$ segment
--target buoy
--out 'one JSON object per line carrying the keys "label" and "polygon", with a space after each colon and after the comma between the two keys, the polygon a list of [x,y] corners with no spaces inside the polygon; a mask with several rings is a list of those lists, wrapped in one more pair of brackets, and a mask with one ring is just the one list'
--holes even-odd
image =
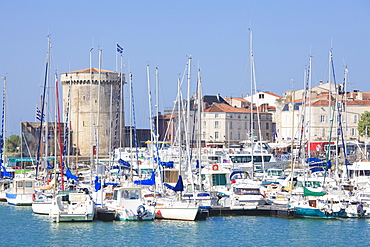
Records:
{"label": "buoy", "polygon": [[216,164],[215,164],[213,165],[212,166],[212,170],[218,170],[219,168],[220,167]]}

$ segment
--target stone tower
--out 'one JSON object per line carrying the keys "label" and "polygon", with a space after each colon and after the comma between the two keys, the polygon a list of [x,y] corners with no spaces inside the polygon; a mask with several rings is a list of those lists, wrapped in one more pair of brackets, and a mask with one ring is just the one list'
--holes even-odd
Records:
{"label": "stone tower", "polygon": [[124,75],[122,75],[122,81],[120,74],[115,72],[104,70],[100,70],[95,68],[80,70],[67,73],[62,73],[60,77],[63,90],[63,123],[68,118],[70,128],[71,154],[77,154],[83,157],[88,157],[97,151],[100,157],[106,157],[112,149],[124,144],[124,115],[123,96]]}

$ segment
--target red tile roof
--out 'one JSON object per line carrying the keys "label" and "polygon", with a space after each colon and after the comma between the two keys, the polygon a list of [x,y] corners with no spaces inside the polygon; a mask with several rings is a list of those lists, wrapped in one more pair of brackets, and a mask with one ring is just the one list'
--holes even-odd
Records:
{"label": "red tile roof", "polygon": [[248,102],[249,104],[249,101],[243,98],[239,97],[228,97],[224,99],[229,102],[231,100],[236,100],[244,102]]}
{"label": "red tile roof", "polygon": [[[237,113],[251,113],[251,110],[246,108],[243,108],[233,107],[229,105],[222,103],[214,103],[216,104],[212,104],[208,109],[204,110],[204,112],[220,112]],[[257,111],[255,110],[252,112],[257,113]],[[260,112],[261,113],[263,113],[270,114],[265,112]]]}
{"label": "red tile roof", "polygon": [[267,92],[263,92],[265,93],[276,97],[281,98],[281,96],[274,94],[270,92],[266,91]]}

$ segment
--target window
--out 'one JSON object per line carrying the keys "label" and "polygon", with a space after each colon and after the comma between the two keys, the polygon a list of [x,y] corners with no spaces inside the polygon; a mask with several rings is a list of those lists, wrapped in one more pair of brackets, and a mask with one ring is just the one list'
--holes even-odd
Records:
{"label": "window", "polygon": [[228,138],[232,140],[232,132],[230,132],[229,135],[230,137]]}
{"label": "window", "polygon": [[203,125],[205,128],[206,125],[206,121],[203,121]]}
{"label": "window", "polygon": [[219,116],[219,114],[217,113],[215,113],[215,118],[218,118]]}
{"label": "window", "polygon": [[354,136],[357,134],[355,133],[355,131],[356,133],[355,128],[351,128],[351,135]]}
{"label": "window", "polygon": [[233,118],[233,116],[234,115],[230,114],[230,118]]}
{"label": "window", "polygon": [[356,114],[354,115],[353,116],[353,123],[357,123],[358,119],[358,115]]}
{"label": "window", "polygon": [[325,135],[325,128],[323,128],[322,131],[322,137],[326,136]]}
{"label": "window", "polygon": [[238,140],[242,139],[240,137],[240,132],[238,132]]}
{"label": "window", "polygon": [[215,129],[219,128],[219,121],[215,121],[214,124],[214,128],[217,128]]}
{"label": "window", "polygon": [[216,140],[219,139],[219,132],[215,132],[215,138]]}
{"label": "window", "polygon": [[267,121],[266,126],[266,130],[270,129],[269,128],[269,123]]}
{"label": "window", "polygon": [[239,113],[238,115],[238,119],[242,118],[241,117]]}
{"label": "window", "polygon": [[248,122],[244,122],[244,126],[245,124],[244,128],[247,129],[248,129]]}
{"label": "window", "polygon": [[320,123],[325,123],[326,121],[325,115],[321,115],[319,116],[320,120],[319,118]]}
{"label": "window", "polygon": [[232,123],[234,122],[229,122],[229,129],[232,129],[233,128],[233,124]]}
{"label": "window", "polygon": [[259,99],[264,99],[264,94],[259,94]]}
{"label": "window", "polygon": [[227,181],[226,179],[226,175],[224,174],[212,174],[212,182],[213,186],[215,186],[226,185]]}

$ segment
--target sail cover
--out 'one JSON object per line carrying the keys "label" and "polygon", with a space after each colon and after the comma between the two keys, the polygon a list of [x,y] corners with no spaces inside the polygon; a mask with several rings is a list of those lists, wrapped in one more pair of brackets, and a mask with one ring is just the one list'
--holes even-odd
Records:
{"label": "sail cover", "polygon": [[70,170],[68,168],[65,174],[68,179],[72,179],[78,181],[78,177],[72,174]]}
{"label": "sail cover", "polygon": [[134,181],[134,184],[139,185],[154,185],[155,183],[155,172],[153,171],[151,175],[151,178],[149,179],[142,180],[138,180]]}
{"label": "sail cover", "polygon": [[303,187],[304,191],[304,196],[322,196],[326,194],[325,192],[315,192],[310,190],[305,187]]}
{"label": "sail cover", "polygon": [[184,187],[182,177],[180,174],[177,182],[175,186],[172,186],[166,183],[163,184],[166,186],[166,187],[175,191],[184,191]]}

